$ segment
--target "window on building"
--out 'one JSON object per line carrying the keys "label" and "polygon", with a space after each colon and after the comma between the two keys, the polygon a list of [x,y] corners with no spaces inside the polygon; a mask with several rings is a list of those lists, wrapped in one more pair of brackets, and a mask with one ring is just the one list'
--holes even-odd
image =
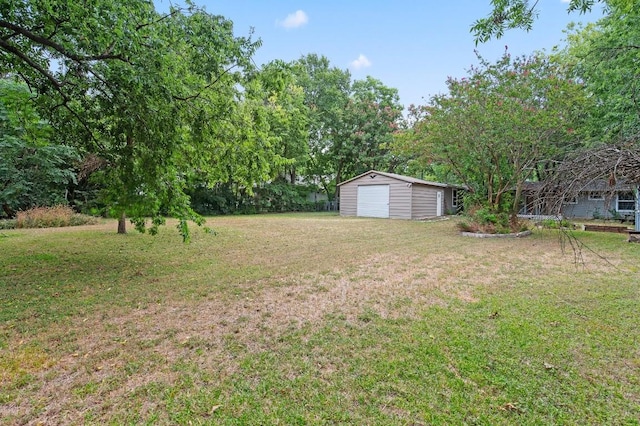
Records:
{"label": "window on building", "polygon": [[588,200],[604,200],[604,195],[602,192],[598,192],[592,191],[593,192],[589,192]]}
{"label": "window on building", "polygon": [[630,192],[619,192],[617,196],[617,211],[634,211],[636,202],[635,201],[635,197],[634,193],[629,191]]}
{"label": "window on building", "polygon": [[564,199],[563,204],[576,204],[578,203],[577,196],[569,196]]}

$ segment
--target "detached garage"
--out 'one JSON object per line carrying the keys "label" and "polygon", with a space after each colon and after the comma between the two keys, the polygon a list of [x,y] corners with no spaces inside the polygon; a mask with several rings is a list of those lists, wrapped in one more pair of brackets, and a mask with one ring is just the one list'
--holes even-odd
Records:
{"label": "detached garage", "polygon": [[456,188],[442,183],[430,182],[411,177],[372,170],[339,184],[340,190],[340,215],[347,216],[370,217],[404,219],[421,219],[441,216],[446,212],[456,210]]}

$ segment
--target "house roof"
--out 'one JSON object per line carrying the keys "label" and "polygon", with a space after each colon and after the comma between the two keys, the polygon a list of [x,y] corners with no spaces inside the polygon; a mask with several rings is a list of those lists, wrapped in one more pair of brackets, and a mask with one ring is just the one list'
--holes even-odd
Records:
{"label": "house roof", "polygon": [[436,182],[426,181],[421,179],[392,173],[382,172],[374,170],[370,170],[357,176],[342,182],[337,185],[339,186],[351,182],[360,178],[367,175],[374,174],[380,175],[395,179],[409,183],[441,187],[445,188],[448,187],[459,188],[461,189],[465,187],[457,185],[452,185]]}
{"label": "house roof", "polygon": [[[634,189],[635,185],[623,182],[618,182],[614,185],[610,185],[606,180],[596,180],[581,185],[581,186],[574,188],[581,192],[588,192],[586,191],[600,192],[630,191]],[[537,191],[543,188],[545,182],[541,182],[525,182],[523,186],[523,190],[528,191]]]}

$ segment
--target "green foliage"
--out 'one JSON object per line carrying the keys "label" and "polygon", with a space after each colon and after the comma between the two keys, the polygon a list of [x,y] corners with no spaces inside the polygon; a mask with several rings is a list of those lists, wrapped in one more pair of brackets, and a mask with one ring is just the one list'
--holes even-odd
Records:
{"label": "green foliage", "polygon": [[[234,36],[232,21],[212,15],[188,1],[185,8],[170,7],[168,14],[157,13],[152,2],[141,0],[105,1],[89,12],[84,5],[58,0],[26,1],[12,0],[3,7],[0,22],[0,73],[19,76],[29,85],[42,115],[52,124],[55,141],[78,149],[83,153],[80,181],[69,190],[76,207],[88,211],[102,210],[118,217],[131,217],[137,230],[156,232],[164,214],[181,219],[179,229],[187,239],[187,221],[202,223],[187,197],[190,188],[212,188],[227,185],[244,198],[252,198],[253,189],[281,177],[295,183],[302,174],[321,184],[331,198],[339,181],[370,168],[393,168],[399,161],[388,153],[391,136],[401,112],[396,91],[371,78],[352,84],[349,72],[330,66],[328,59],[311,54],[291,64],[276,60],[257,71],[250,58],[261,42]],[[250,203],[256,210],[309,208],[306,202],[292,201],[278,208],[255,201]],[[221,206],[222,210],[237,211],[238,207]],[[294,195],[284,194],[283,200],[294,200]],[[276,199],[267,193],[263,199]]]}
{"label": "green foliage", "polygon": [[608,210],[611,219],[615,220],[619,220],[623,218],[622,217],[615,207]]}
{"label": "green foliage", "polygon": [[299,59],[295,68],[297,75],[297,83],[302,87],[304,95],[304,102],[308,109],[309,159],[309,164],[307,169],[309,176],[320,181],[329,197],[333,197],[334,193],[327,190],[332,179],[341,180],[341,166],[336,155],[336,150],[341,146],[343,139],[339,136],[342,129],[342,119],[348,103],[351,81],[350,72],[331,66],[327,57],[310,54]]}
{"label": "green foliage", "polygon": [[0,219],[0,230],[10,229],[14,229],[16,226],[16,220],[14,219]]}
{"label": "green foliage", "polygon": [[504,211],[497,211],[487,207],[481,207],[479,208],[474,208],[466,212],[465,216],[469,220],[464,220],[458,224],[458,227],[465,232],[478,232],[490,234],[498,233],[502,234],[520,231],[522,227],[521,223],[512,219],[509,214]]}
{"label": "green foliage", "polygon": [[305,171],[309,157],[308,108],[304,102],[304,91],[297,83],[296,68],[300,65],[292,64],[287,64],[281,61],[273,61],[263,66],[256,78],[257,83],[253,88],[252,97],[261,100],[266,110],[266,120],[268,124],[268,134],[278,162],[272,162],[272,175],[286,176],[294,183],[298,174]]}
{"label": "green foliage", "polygon": [[640,97],[640,77],[638,40],[640,36],[640,12],[638,7],[631,7],[629,2],[621,1],[613,2],[609,4],[607,15],[596,23],[583,28],[574,26],[570,27],[568,37],[568,47],[559,54],[559,58],[567,63],[578,78],[585,82],[586,88],[596,100],[594,107],[589,109],[590,121],[584,132],[586,137],[598,142],[610,142],[620,138],[635,138],[640,132],[640,108],[637,101]]}
{"label": "green foliage", "polygon": [[326,204],[324,200],[315,201],[309,198],[318,193],[318,188],[313,185],[293,185],[282,180],[277,180],[270,183],[264,183],[253,189],[251,193],[232,185],[218,185],[212,189],[202,187],[193,191],[191,197],[193,209],[202,215],[248,214],[278,212],[317,211],[322,210]]}
{"label": "green foliage", "polygon": [[369,76],[363,80],[352,81],[349,72],[331,66],[327,58],[314,55],[307,55],[299,60],[295,69],[298,74],[298,83],[304,91],[304,102],[308,109],[309,157],[308,174],[322,184],[323,188],[331,199],[336,195],[336,184],[346,179],[372,169],[391,171],[400,166],[404,160],[391,152],[393,133],[397,130],[402,111],[397,90],[386,86],[380,81]]}
{"label": "green foliage", "polygon": [[592,218],[595,219],[601,219],[603,218],[602,213],[601,213],[599,208],[597,207],[593,209]]}
{"label": "green foliage", "polygon": [[27,86],[8,79],[1,79],[0,84],[0,208],[0,215],[13,217],[16,211],[26,209],[36,205],[51,205],[65,201],[64,196],[65,186],[76,179],[72,164],[77,158],[76,151],[69,147],[49,143],[51,132],[50,126],[39,117],[35,109]]}
{"label": "green foliage", "polygon": [[[472,26],[471,31],[477,44],[485,42],[494,38],[501,38],[506,30],[518,28],[527,31],[531,30],[534,22],[537,18],[538,12],[535,8],[538,2],[533,2],[533,6],[529,0],[491,0],[492,10],[487,17],[476,20]],[[572,12],[577,11],[581,13],[585,13],[591,10],[596,1],[601,1],[608,4],[621,3],[625,3],[630,6],[632,2],[628,0],[570,0],[567,8],[568,12]]]}
{"label": "green foliage", "polygon": [[[166,14],[157,13],[152,2],[137,0],[102,2],[99,8],[86,8],[84,4],[57,0],[30,2],[14,0],[3,6],[0,32],[1,44],[0,73],[20,74],[34,93],[42,112],[53,126],[56,138],[102,160],[105,188],[103,199],[110,208],[133,217],[138,229],[144,229],[144,216],[152,217],[151,231],[155,233],[163,210],[185,221],[203,222],[191,209],[185,191],[188,182],[196,173],[199,180],[211,185],[232,179],[249,187],[255,182],[270,177],[271,164],[279,163],[271,141],[265,134],[267,120],[258,100],[245,97],[246,71],[254,69],[250,57],[260,43],[247,38],[234,36],[232,22],[220,16],[211,15],[190,3],[183,9],[174,7]],[[178,229],[186,235],[186,223]]]}
{"label": "green foliage", "polygon": [[545,219],[540,222],[540,223],[543,227],[548,229],[575,228],[575,226],[573,223],[566,219],[557,220],[555,219]]}
{"label": "green foliage", "polygon": [[[393,134],[397,130],[402,111],[397,90],[386,86],[380,81],[369,76],[364,80],[354,81],[351,87],[351,94],[344,113],[343,120],[344,131],[342,143],[336,143],[332,150],[338,160],[338,168],[340,175],[346,179],[360,174],[370,170],[392,170],[399,165],[397,159],[390,150],[393,140]],[[337,179],[339,183],[343,179]]]}
{"label": "green foliage", "polygon": [[412,127],[397,139],[398,149],[419,159],[426,165],[435,164],[442,165],[469,189],[469,201],[495,212],[517,213],[525,180],[542,179],[554,168],[554,161],[579,144],[574,132],[583,118],[581,112],[588,98],[579,83],[566,77],[564,68],[541,54],[529,57],[512,58],[507,52],[493,64],[480,59],[480,65],[470,69],[468,77],[459,79],[450,78],[447,83],[450,93],[432,97],[428,106],[412,108]]}

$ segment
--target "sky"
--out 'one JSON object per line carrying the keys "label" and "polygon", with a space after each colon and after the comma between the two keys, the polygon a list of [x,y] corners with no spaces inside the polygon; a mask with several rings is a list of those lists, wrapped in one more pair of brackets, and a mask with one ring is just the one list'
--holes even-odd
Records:
{"label": "sky", "polygon": [[[567,13],[568,0],[538,0],[539,15],[532,31],[510,30],[502,38],[476,46],[469,29],[475,20],[486,16],[491,10],[491,0],[460,0],[456,1],[414,0],[194,0],[195,5],[202,6],[211,14],[222,15],[233,21],[235,36],[247,36],[253,28],[253,38],[261,38],[262,45],[253,58],[257,66],[279,59],[289,62],[311,53],[327,56],[332,66],[350,70],[353,80],[363,79],[369,75],[398,90],[402,104],[406,107],[412,104],[426,104],[432,95],[446,92],[446,77],[463,78],[470,66],[478,64],[475,51],[490,62],[498,59],[507,47],[512,56],[527,55],[539,50],[550,51],[554,46],[563,45],[563,31],[570,22],[592,22],[603,16],[600,8],[586,15]],[[160,11],[169,7],[169,0],[155,0]],[[177,0],[173,0],[173,5],[181,3]]]}

